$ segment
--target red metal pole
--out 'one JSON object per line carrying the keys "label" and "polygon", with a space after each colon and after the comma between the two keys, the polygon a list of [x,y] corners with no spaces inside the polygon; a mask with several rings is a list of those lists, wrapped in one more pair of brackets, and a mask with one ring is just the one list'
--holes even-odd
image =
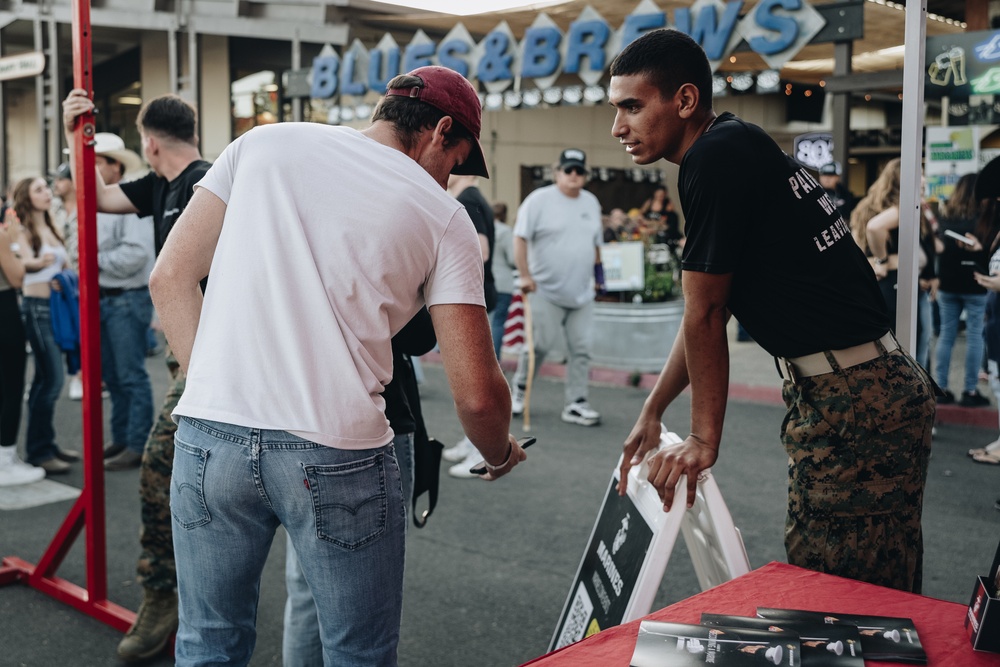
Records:
{"label": "red metal pole", "polygon": [[[96,180],[94,154],[94,120],[92,112],[78,117],[74,138],[74,167],[78,215],[81,357],[84,391],[82,404],[84,485],[81,493],[37,566],[16,557],[6,557],[0,563],[0,585],[21,581],[119,630],[126,631],[134,620],[134,613],[107,600],[106,530],[104,497],[99,300],[96,225]],[[74,86],[93,95],[90,8],[89,0],[72,0],[73,26]],[[87,589],[53,575],[82,529],[85,529],[85,548]]]}

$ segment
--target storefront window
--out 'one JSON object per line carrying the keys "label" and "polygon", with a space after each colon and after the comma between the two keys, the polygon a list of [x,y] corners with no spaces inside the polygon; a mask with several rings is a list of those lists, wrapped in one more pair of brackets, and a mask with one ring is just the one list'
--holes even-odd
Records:
{"label": "storefront window", "polygon": [[254,127],[278,122],[279,118],[278,86],[274,71],[261,71],[236,80],[231,85],[231,97],[233,112],[233,137],[238,137]]}

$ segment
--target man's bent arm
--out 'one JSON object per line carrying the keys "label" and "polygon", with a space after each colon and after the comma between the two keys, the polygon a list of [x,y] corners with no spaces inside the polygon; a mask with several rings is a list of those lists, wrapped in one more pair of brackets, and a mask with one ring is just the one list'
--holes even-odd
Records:
{"label": "man's bent arm", "polygon": [[214,194],[203,188],[198,188],[168,237],[150,278],[150,292],[166,336],[172,351],[183,369],[187,371],[198,326],[203,299],[200,283],[208,274],[222,228],[226,207],[225,203]]}
{"label": "man's bent arm", "polygon": [[486,311],[480,306],[461,304],[439,304],[431,307],[430,311],[441,352],[444,367],[464,432],[489,463],[500,466],[509,456],[519,462],[524,454],[512,447],[509,432],[511,409],[509,389],[495,356]]}
{"label": "man's bent arm", "polygon": [[[63,103],[63,112],[64,132],[69,152],[69,163],[73,176],[74,182],[80,183],[75,172],[75,163],[74,156],[75,148],[74,129],[77,117],[83,113],[92,109],[94,105],[85,91],[78,89],[73,89]],[[104,181],[99,170],[96,170],[97,209],[101,212],[122,214],[139,212],[117,184],[108,186]]]}
{"label": "man's bent arm", "polygon": [[691,432],[682,443],[665,448],[651,458],[648,478],[660,495],[666,511],[673,505],[676,484],[683,475],[687,478],[687,507],[693,506],[699,473],[715,464],[718,454],[727,400],[729,377],[729,359],[726,326],[729,315],[727,306],[731,290],[732,274],[715,274],[685,271],[682,278],[685,300],[685,311],[682,323],[687,371],[691,387]]}

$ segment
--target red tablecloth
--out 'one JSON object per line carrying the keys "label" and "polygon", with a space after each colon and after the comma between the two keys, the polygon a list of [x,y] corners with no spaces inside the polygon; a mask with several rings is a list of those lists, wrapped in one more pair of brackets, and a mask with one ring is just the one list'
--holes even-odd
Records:
{"label": "red tablecloth", "polygon": [[[773,562],[743,576],[650,614],[645,619],[698,624],[702,612],[754,616],[757,606],[797,609],[837,613],[905,617],[913,620],[931,667],[1000,667],[1000,655],[973,651],[964,628],[967,605],[948,602],[803,569],[783,563]],[[628,667],[635,646],[640,620],[605,630],[580,642],[526,663],[538,667]],[[903,663],[867,661],[867,664],[889,667]],[[969,590],[970,597],[975,581],[970,575]]]}

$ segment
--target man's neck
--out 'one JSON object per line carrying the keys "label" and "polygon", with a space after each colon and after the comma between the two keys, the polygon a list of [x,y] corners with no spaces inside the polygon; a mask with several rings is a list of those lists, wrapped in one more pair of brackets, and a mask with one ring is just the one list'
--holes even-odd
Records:
{"label": "man's neck", "polygon": [[189,167],[194,162],[202,159],[201,155],[197,147],[188,145],[169,151],[165,151],[161,154],[162,160],[157,171],[164,178],[168,181],[173,181]]}
{"label": "man's neck", "polygon": [[557,187],[561,193],[565,196],[569,198],[576,198],[579,196],[581,189],[573,188],[568,188],[561,185],[557,183]]}

